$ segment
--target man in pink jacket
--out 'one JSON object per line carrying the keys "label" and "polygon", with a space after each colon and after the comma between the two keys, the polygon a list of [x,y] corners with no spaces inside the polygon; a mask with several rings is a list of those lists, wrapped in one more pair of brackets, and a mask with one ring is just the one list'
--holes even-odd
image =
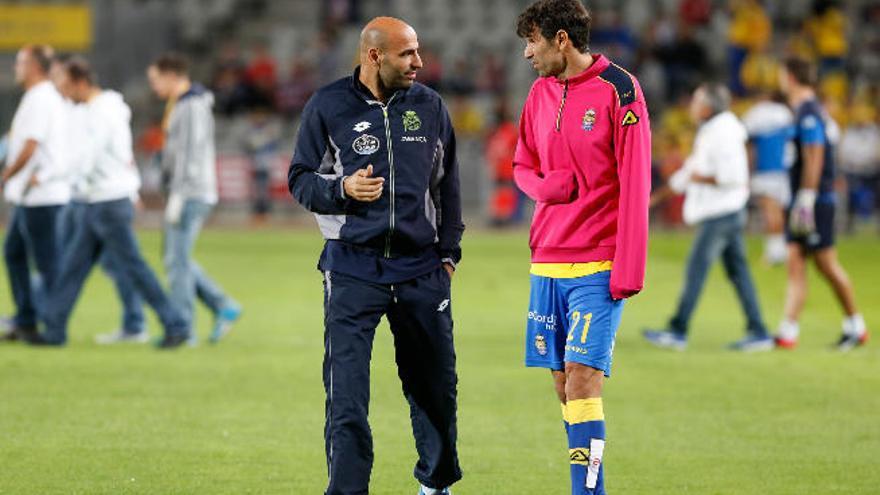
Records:
{"label": "man in pink jacket", "polygon": [[537,203],[531,229],[531,294],[526,337],[526,366],[550,368],[562,407],[568,437],[573,495],[605,494],[602,458],[605,445],[605,425],[601,393],[605,377],[610,375],[614,339],[621,316],[623,300],[638,293],[643,287],[646,259],[650,186],[650,124],[643,95],[636,78],[604,57],[588,51],[590,15],[579,0],[539,0],[520,15],[516,33],[527,41],[524,55],[539,74],[524,105],[514,163],[515,183]]}

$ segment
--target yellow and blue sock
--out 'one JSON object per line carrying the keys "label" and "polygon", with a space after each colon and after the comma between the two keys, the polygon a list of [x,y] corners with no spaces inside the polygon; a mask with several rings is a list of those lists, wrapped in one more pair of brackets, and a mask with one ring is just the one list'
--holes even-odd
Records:
{"label": "yellow and blue sock", "polygon": [[606,435],[602,398],[589,398],[591,399],[570,400],[563,407],[563,411],[568,437],[570,464],[572,495],[604,495],[604,471],[602,463]]}
{"label": "yellow and blue sock", "polygon": [[565,403],[562,403],[561,405],[563,421],[564,426],[566,434],[566,436],[568,436],[570,428],[570,426],[568,422],[567,412],[567,408]]}

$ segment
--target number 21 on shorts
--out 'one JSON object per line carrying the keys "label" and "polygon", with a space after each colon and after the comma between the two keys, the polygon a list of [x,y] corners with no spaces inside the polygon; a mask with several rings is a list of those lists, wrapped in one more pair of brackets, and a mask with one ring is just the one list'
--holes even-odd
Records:
{"label": "number 21 on shorts", "polygon": [[582,317],[580,311],[574,311],[572,314],[572,321],[566,342],[572,342],[575,338],[575,333],[579,324],[583,319],[583,324],[580,339],[580,344],[585,344],[587,337],[592,317],[592,313],[587,313]]}

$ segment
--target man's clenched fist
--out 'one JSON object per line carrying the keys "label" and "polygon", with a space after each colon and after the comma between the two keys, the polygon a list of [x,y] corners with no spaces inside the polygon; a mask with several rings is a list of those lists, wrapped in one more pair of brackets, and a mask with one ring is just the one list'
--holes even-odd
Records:
{"label": "man's clenched fist", "polygon": [[348,176],[343,179],[343,186],[346,196],[357,201],[368,202],[372,202],[377,200],[381,197],[385,179],[381,177],[373,178],[373,167],[371,163],[367,168],[358,170],[352,175]]}

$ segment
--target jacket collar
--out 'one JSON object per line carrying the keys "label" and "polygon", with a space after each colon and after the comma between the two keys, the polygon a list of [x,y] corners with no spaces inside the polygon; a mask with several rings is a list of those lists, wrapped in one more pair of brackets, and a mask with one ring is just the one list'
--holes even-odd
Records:
{"label": "jacket collar", "polygon": [[192,97],[201,95],[207,92],[207,90],[202,84],[197,82],[193,82],[188,90],[179,97],[177,101],[180,101]]}
{"label": "jacket collar", "polygon": [[569,88],[586,82],[600,75],[610,65],[610,61],[604,55],[598,54],[592,54],[593,63],[584,71],[577,75],[564,80],[556,79],[556,82],[561,85],[568,83]]}
{"label": "jacket collar", "polygon": [[[359,96],[369,103],[375,102],[379,103],[381,102],[376,96],[372,94],[371,90],[364,85],[359,79],[361,66],[359,64],[354,70],[353,74],[350,79],[350,83],[352,90],[356,92]],[[386,104],[393,99],[398,99],[406,93],[407,89],[400,89],[391,95],[385,103]]]}

